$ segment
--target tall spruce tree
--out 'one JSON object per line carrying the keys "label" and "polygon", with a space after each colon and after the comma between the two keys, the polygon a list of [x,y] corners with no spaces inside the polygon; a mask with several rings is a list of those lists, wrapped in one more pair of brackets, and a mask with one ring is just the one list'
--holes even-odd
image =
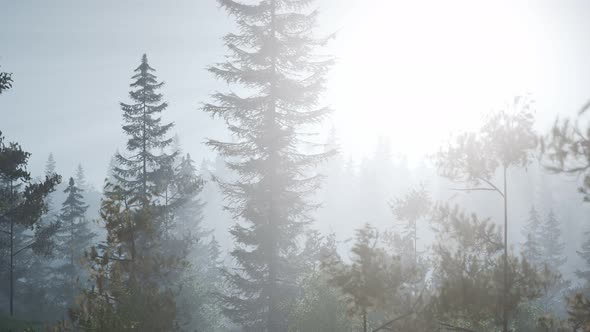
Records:
{"label": "tall spruce tree", "polygon": [[144,53],[140,64],[135,70],[136,74],[131,78],[135,81],[130,85],[133,89],[129,94],[133,104],[120,103],[123,113],[124,124],[123,130],[129,137],[127,144],[128,157],[117,152],[116,156],[117,164],[113,170],[114,176],[119,186],[124,190],[125,196],[130,197],[129,204],[146,206],[157,193],[158,189],[155,180],[162,165],[170,164],[175,154],[157,153],[170,145],[173,139],[166,136],[174,123],[162,124],[160,113],[167,108],[168,104],[162,101],[163,96],[156,91],[163,86],[164,82],[159,82],[154,74],[155,70],[148,63],[147,57]]}
{"label": "tall spruce tree", "polygon": [[235,18],[240,32],[227,34],[223,40],[230,53],[227,61],[208,68],[217,78],[241,87],[242,94],[233,92],[213,94],[215,103],[204,105],[204,111],[225,120],[234,139],[231,143],[210,139],[207,144],[229,160],[226,165],[240,177],[236,182],[219,181],[236,223],[230,231],[237,245],[231,254],[239,268],[225,273],[231,291],[223,297],[225,314],[248,331],[287,331],[287,313],[283,308],[297,288],[298,268],[293,262],[299,253],[299,240],[305,228],[312,220],[309,212],[317,206],[309,203],[305,198],[318,187],[320,178],[310,174],[311,168],[328,157],[330,153],[305,154],[301,152],[302,135],[311,125],[319,123],[329,112],[329,108],[317,106],[325,81],[325,74],[334,60],[315,55],[316,48],[323,45],[328,39],[318,39],[312,34],[319,14],[314,10],[308,10],[314,2],[309,0],[265,0],[247,4],[232,0],[218,0],[219,5]]}
{"label": "tall spruce tree", "polygon": [[60,175],[54,174],[46,177],[44,181],[36,183],[31,182],[31,175],[26,169],[30,153],[24,151],[18,143],[5,143],[0,131],[0,225],[3,233],[7,238],[2,241],[2,246],[8,260],[7,264],[9,289],[9,309],[10,315],[14,315],[15,279],[15,271],[20,255],[27,250],[31,250],[36,254],[48,255],[52,252],[53,246],[52,238],[60,225],[54,222],[47,225],[40,225],[41,216],[47,211],[46,198],[60,181]]}

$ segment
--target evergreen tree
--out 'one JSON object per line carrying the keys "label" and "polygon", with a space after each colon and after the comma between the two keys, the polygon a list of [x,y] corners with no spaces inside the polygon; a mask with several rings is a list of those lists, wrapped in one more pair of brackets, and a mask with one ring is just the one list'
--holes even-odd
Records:
{"label": "evergreen tree", "polygon": [[231,54],[228,61],[209,68],[215,76],[231,84],[238,84],[245,88],[243,97],[233,92],[213,94],[216,103],[204,105],[204,111],[224,119],[234,139],[231,143],[209,139],[208,144],[229,160],[227,164],[240,178],[234,182],[219,181],[236,223],[230,231],[237,245],[231,254],[239,268],[225,272],[230,290],[223,298],[225,314],[248,331],[268,331],[278,332],[287,330],[288,313],[283,310],[297,289],[298,268],[294,263],[300,253],[299,242],[305,228],[312,220],[309,213],[316,206],[307,202],[306,197],[318,187],[320,178],[309,174],[314,166],[328,157],[330,153],[305,154],[300,151],[303,131],[322,120],[328,113],[329,109],[316,106],[325,82],[325,74],[333,61],[328,58],[320,58],[314,55],[315,48],[328,41],[316,39],[313,34],[318,12],[307,10],[313,2],[308,0],[267,0],[246,4],[232,0],[218,0],[220,5],[236,18],[240,32],[229,34],[223,39]]}
{"label": "evergreen tree", "polygon": [[175,258],[159,254],[157,249],[160,245],[157,229],[153,227],[157,210],[148,206],[132,209],[127,204],[130,198],[125,196],[126,190],[108,183],[104,191],[110,193],[102,200],[101,217],[107,231],[107,239],[105,243],[91,248],[86,255],[90,266],[91,286],[83,291],[75,307],[69,310],[70,317],[77,327],[83,330],[108,331],[127,331],[132,328],[141,331],[177,331],[176,316],[177,310],[174,298],[173,286],[167,283],[166,273],[175,270],[182,262]]}
{"label": "evergreen tree", "polygon": [[576,273],[577,276],[582,279],[590,286],[590,231],[586,231],[584,234],[586,239],[581,246],[581,250],[578,251],[578,255],[584,260],[585,264],[585,270],[577,270]]}
{"label": "evergreen tree", "polygon": [[555,212],[550,211],[540,231],[540,240],[543,245],[543,251],[544,263],[556,271],[560,271],[561,267],[566,263],[567,259],[564,255],[565,244],[563,243],[562,236],[562,231],[559,223],[555,216]]}
{"label": "evergreen tree", "polygon": [[418,238],[418,228],[417,224],[420,219],[428,215],[430,209],[431,201],[430,196],[423,186],[421,188],[413,190],[407,194],[402,198],[395,199],[391,204],[391,208],[394,214],[397,218],[405,223],[405,234],[414,242],[413,246],[414,252],[414,261],[417,262],[418,258],[417,242]]}
{"label": "evergreen tree", "polygon": [[129,204],[146,206],[157,193],[158,188],[155,183],[157,173],[163,165],[172,163],[173,154],[157,153],[171,144],[173,138],[166,138],[167,133],[172,127],[174,123],[162,124],[160,113],[167,108],[168,104],[162,101],[163,96],[157,92],[163,85],[152,72],[156,71],[148,63],[147,57],[144,53],[140,64],[135,70],[136,74],[131,78],[135,81],[130,85],[134,90],[130,91],[129,95],[134,104],[121,103],[124,122],[123,130],[129,137],[127,144],[127,150],[131,154],[128,158],[119,153],[116,154],[117,166],[113,169],[115,178],[118,184],[125,191],[125,195],[130,197]]}
{"label": "evergreen tree", "polygon": [[2,245],[8,259],[7,266],[9,277],[9,309],[10,315],[14,315],[15,277],[15,272],[20,254],[31,249],[35,254],[49,255],[53,248],[52,238],[59,226],[58,222],[47,225],[41,225],[40,221],[41,217],[47,210],[46,198],[60,181],[59,175],[55,174],[46,177],[44,181],[37,183],[32,183],[30,174],[26,169],[30,153],[23,151],[19,143],[4,143],[4,137],[0,134],[0,226],[7,239],[2,241]]}
{"label": "evergreen tree", "polygon": [[85,190],[87,186],[86,180],[85,171],[81,163],[79,163],[76,170],[75,181],[76,186],[81,190]]}
{"label": "evergreen tree", "polygon": [[56,173],[56,163],[54,158],[53,153],[50,153],[46,162],[45,169],[45,175],[48,176],[49,176]]}
{"label": "evergreen tree", "polygon": [[536,265],[540,265],[543,261],[542,240],[540,234],[542,225],[540,217],[537,211],[533,205],[529,212],[529,219],[523,231],[523,236],[527,239],[523,245],[522,252],[523,256],[527,258],[528,261]]}
{"label": "evergreen tree", "polygon": [[2,94],[2,92],[12,88],[12,84],[13,82],[11,73],[4,72],[0,72],[0,94]]}
{"label": "evergreen tree", "polygon": [[58,250],[62,263],[58,268],[57,282],[60,293],[58,303],[67,307],[73,305],[73,302],[76,290],[80,288],[79,282],[83,282],[85,276],[81,260],[84,256],[84,252],[91,248],[92,241],[96,234],[91,231],[85,216],[88,206],[84,203],[83,191],[76,184],[73,178],[70,178],[68,184],[64,192],[68,196],[62,204],[60,216],[61,227],[57,235],[58,245]]}
{"label": "evergreen tree", "polygon": [[[509,273],[505,276],[504,255],[504,248],[501,229],[486,219],[480,219],[475,214],[469,215],[462,212],[458,208],[440,204],[434,211],[433,222],[437,236],[433,249],[434,261],[433,282],[439,286],[432,303],[436,316],[453,325],[475,331],[503,329],[505,313],[514,318],[521,305],[539,298],[544,290],[554,282],[554,276],[548,271],[539,271],[524,258],[520,259],[512,254],[508,255]],[[510,286],[507,293],[503,293],[506,280]]]}
{"label": "evergreen tree", "polygon": [[345,264],[336,254],[326,258],[323,264],[329,276],[328,282],[342,291],[349,306],[349,314],[358,315],[362,318],[363,332],[368,332],[368,316],[371,310],[377,310],[385,307],[390,299],[391,293],[395,294],[402,283],[401,267],[398,260],[388,255],[379,244],[379,232],[367,223],[365,226],[357,230],[354,246],[351,250],[352,255],[350,264]]}
{"label": "evergreen tree", "polygon": [[[437,167],[440,174],[453,181],[466,184],[468,188],[460,189],[467,192],[476,191],[486,191],[493,192],[503,198],[504,222],[504,272],[504,287],[501,292],[504,299],[502,306],[504,308],[502,330],[508,332],[509,320],[509,307],[508,298],[511,291],[508,278],[510,274],[509,268],[508,251],[508,185],[507,176],[511,168],[518,167],[523,167],[529,164],[537,145],[537,137],[533,128],[534,117],[531,110],[532,102],[525,97],[516,97],[508,109],[493,113],[483,126],[478,133],[466,133],[459,136],[454,143],[447,148],[440,151],[437,160]],[[501,179],[500,183],[494,183],[496,173],[500,173]]]}

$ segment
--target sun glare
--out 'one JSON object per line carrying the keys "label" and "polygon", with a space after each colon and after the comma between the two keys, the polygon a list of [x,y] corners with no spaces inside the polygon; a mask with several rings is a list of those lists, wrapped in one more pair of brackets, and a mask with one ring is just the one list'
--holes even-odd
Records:
{"label": "sun glare", "polygon": [[356,156],[370,153],[378,135],[388,137],[395,150],[405,154],[412,160],[418,160],[436,149],[451,133],[474,127],[485,113],[497,107],[515,95],[530,92],[539,56],[535,51],[536,36],[529,26],[529,18],[519,15],[519,10],[507,10],[507,6],[466,2],[407,2],[384,0],[368,0],[371,4],[362,3],[353,9],[354,18],[345,22],[334,47],[338,62],[330,80],[329,101],[337,110],[334,120],[344,151]]}

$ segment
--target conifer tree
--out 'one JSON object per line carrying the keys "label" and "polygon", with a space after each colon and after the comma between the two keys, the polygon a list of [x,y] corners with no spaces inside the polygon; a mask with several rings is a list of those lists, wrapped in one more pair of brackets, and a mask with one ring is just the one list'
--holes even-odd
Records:
{"label": "conifer tree", "polygon": [[173,138],[167,138],[168,131],[172,128],[174,123],[162,124],[160,113],[166,109],[168,104],[162,101],[163,96],[156,91],[163,86],[164,82],[159,82],[154,74],[155,70],[148,63],[147,57],[144,53],[140,64],[135,70],[136,74],[132,78],[134,82],[130,85],[133,89],[129,94],[133,104],[120,103],[123,114],[124,123],[123,130],[129,137],[127,144],[127,151],[131,155],[127,157],[120,153],[116,154],[117,165],[113,171],[118,184],[125,191],[125,195],[130,197],[129,204],[146,206],[153,197],[157,196],[157,190],[155,179],[161,166],[167,164],[171,164],[171,159],[175,156],[164,153],[157,153],[171,144]]}
{"label": "conifer tree", "polygon": [[332,62],[332,58],[322,58],[315,54],[316,47],[323,45],[328,40],[314,38],[313,31],[317,18],[317,11],[309,9],[313,2],[308,0],[266,0],[248,4],[232,0],[218,0],[219,4],[236,20],[240,32],[227,34],[223,40],[231,53],[227,60],[208,69],[218,78],[244,88],[241,95],[234,92],[213,94],[214,103],[204,105],[204,111],[225,120],[233,137],[232,143],[209,139],[208,145],[228,159],[227,166],[239,176],[238,182],[219,181],[236,223],[231,232],[237,245],[231,254],[239,268],[226,272],[230,292],[223,297],[225,314],[248,331],[286,331],[288,314],[283,310],[297,288],[298,267],[293,263],[300,252],[298,243],[305,228],[312,220],[309,213],[316,206],[307,202],[306,197],[318,187],[320,178],[311,174],[312,168],[331,154],[322,152],[307,154],[301,152],[302,135],[314,124],[319,123],[329,112],[328,108],[317,106],[325,81],[325,75]]}
{"label": "conifer tree", "polygon": [[576,271],[576,275],[587,283],[587,285],[590,285],[590,231],[586,231],[584,234],[586,239],[581,246],[581,250],[578,251],[578,255],[584,260],[585,264],[584,269],[579,269]]}
{"label": "conifer tree", "polygon": [[542,243],[544,262],[546,264],[556,271],[560,271],[561,267],[566,263],[567,259],[564,255],[565,244],[562,239],[562,231],[559,222],[555,216],[555,214],[551,209],[540,231],[540,242]]}
{"label": "conifer tree", "polygon": [[[54,174],[46,177],[44,181],[37,183],[32,183],[30,174],[26,169],[30,153],[24,151],[18,143],[4,143],[4,137],[0,134],[0,224],[3,234],[8,238],[1,242],[6,252],[9,278],[9,305],[10,315],[14,315],[15,278],[14,273],[20,254],[28,250],[41,255],[49,255],[53,248],[52,238],[59,226],[58,222],[47,225],[41,225],[40,221],[41,217],[47,210],[46,198],[60,181],[60,175]],[[33,235],[21,236],[25,230],[33,231]]]}
{"label": "conifer tree", "polygon": [[543,258],[543,254],[541,246],[541,240],[540,235],[542,224],[540,217],[537,211],[533,205],[529,212],[529,219],[523,230],[523,235],[526,240],[523,245],[522,252],[525,257],[533,264],[538,265],[542,263]]}
{"label": "conifer tree", "polygon": [[85,171],[81,163],[79,163],[76,170],[75,181],[76,186],[81,190],[85,190],[87,186],[86,180]]}
{"label": "conifer tree", "polygon": [[[441,175],[455,182],[462,183],[469,187],[459,189],[467,192],[484,191],[492,192],[500,196],[503,200],[504,224],[503,230],[504,234],[504,287],[501,293],[504,299],[503,306],[503,332],[508,332],[509,320],[509,307],[508,298],[511,291],[509,283],[508,236],[508,205],[509,201],[508,182],[508,174],[511,168],[523,167],[529,164],[537,145],[537,137],[533,128],[534,117],[532,111],[532,102],[524,97],[515,97],[511,104],[506,109],[493,113],[478,133],[466,133],[459,136],[454,143],[447,148],[440,151],[437,160],[437,168]],[[502,180],[495,182],[495,177],[498,172]]]}
{"label": "conifer tree", "polygon": [[62,205],[61,212],[59,217],[61,224],[57,237],[59,246],[58,251],[63,262],[58,269],[58,287],[60,288],[61,302],[68,306],[72,305],[76,289],[81,288],[76,283],[85,281],[81,259],[84,257],[84,252],[90,249],[92,241],[96,234],[91,231],[85,216],[88,206],[84,203],[83,191],[76,184],[73,178],[69,178],[68,187],[63,191],[68,195]]}
{"label": "conifer tree", "polygon": [[12,88],[12,84],[13,82],[11,73],[4,72],[0,72],[0,94],[5,91],[11,88]]}
{"label": "conifer tree", "polygon": [[418,239],[417,224],[420,219],[428,215],[430,209],[431,201],[429,194],[423,187],[411,191],[402,198],[397,198],[390,204],[393,212],[397,218],[405,223],[404,227],[406,234],[414,243],[414,262],[417,263],[418,258],[417,241]]}

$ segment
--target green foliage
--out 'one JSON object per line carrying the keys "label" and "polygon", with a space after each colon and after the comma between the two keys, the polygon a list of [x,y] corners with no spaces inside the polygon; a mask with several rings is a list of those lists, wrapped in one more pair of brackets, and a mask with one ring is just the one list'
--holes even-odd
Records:
{"label": "green foliage", "polygon": [[230,232],[237,243],[232,253],[237,269],[226,270],[226,293],[223,297],[224,313],[237,324],[250,331],[283,331],[287,330],[289,313],[284,310],[297,291],[300,272],[301,238],[312,219],[310,213],[316,206],[305,199],[317,189],[321,178],[314,175],[313,168],[328,157],[333,152],[302,153],[303,133],[322,121],[329,112],[329,108],[317,106],[326,81],[325,76],[332,62],[331,58],[317,57],[314,52],[327,41],[313,36],[318,12],[309,9],[313,2],[309,0],[275,0],[244,3],[232,0],[218,0],[220,6],[236,19],[239,32],[227,34],[223,40],[229,51],[226,61],[208,68],[217,78],[235,86],[234,92],[213,94],[214,103],[204,104],[204,111],[225,121],[232,136],[232,142],[210,140],[206,143],[227,159],[227,167],[237,174],[237,181],[227,182],[217,179],[227,200],[227,207],[237,222]]}
{"label": "green foliage", "polygon": [[508,262],[506,297],[503,301],[504,283],[503,246],[501,233],[498,228],[487,220],[481,220],[475,215],[466,215],[457,208],[451,208],[445,205],[439,205],[436,209],[434,220],[437,233],[437,240],[433,248],[435,264],[434,281],[438,286],[433,303],[440,318],[476,330],[483,329],[490,325],[500,327],[503,320],[503,309],[506,308],[509,317],[515,317],[521,304],[540,297],[546,287],[554,281],[554,276],[546,271],[539,271],[524,259],[509,255]]}

